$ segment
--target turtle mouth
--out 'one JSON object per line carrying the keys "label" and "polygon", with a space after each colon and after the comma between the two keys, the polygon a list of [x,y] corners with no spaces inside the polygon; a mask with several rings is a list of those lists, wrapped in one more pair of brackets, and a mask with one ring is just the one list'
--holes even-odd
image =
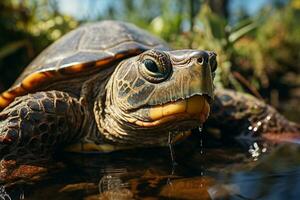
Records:
{"label": "turtle mouth", "polygon": [[161,125],[169,122],[176,121],[189,120],[198,121],[201,125],[206,121],[209,115],[210,110],[210,106],[207,99],[205,95],[196,95],[189,98],[167,103],[166,104],[154,106],[149,109],[149,118],[150,120],[146,122],[138,120],[134,122],[136,125],[146,127],[152,127]]}

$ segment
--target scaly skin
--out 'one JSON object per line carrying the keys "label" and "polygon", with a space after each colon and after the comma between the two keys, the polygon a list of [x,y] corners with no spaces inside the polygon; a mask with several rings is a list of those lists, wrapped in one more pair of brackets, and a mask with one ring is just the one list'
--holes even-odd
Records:
{"label": "scaly skin", "polygon": [[56,91],[48,91],[46,92],[38,92],[33,94],[29,94],[18,98],[4,110],[0,113],[0,139],[1,145],[0,153],[1,157],[0,168],[0,180],[13,180],[19,178],[33,176],[46,170],[44,164],[47,165],[52,159],[52,155],[58,150],[66,145],[78,140],[82,137],[80,129],[82,124],[83,117],[82,108],[77,99],[73,98],[67,93]]}
{"label": "scaly skin", "polygon": [[[216,56],[213,52],[191,50],[161,51],[149,50],[135,57],[130,58],[119,64],[109,80],[105,88],[105,94],[99,93],[94,103],[93,113],[94,113],[98,129],[103,136],[106,143],[118,145],[128,148],[128,144],[131,148],[138,147],[149,147],[166,146],[168,143],[168,138],[170,131],[175,136],[180,135],[182,131],[186,131],[199,126],[206,120],[209,109],[207,105],[207,100],[211,98],[213,94],[212,81],[212,66],[209,64],[216,60]],[[199,109],[188,109],[186,105],[178,106],[174,105],[181,100],[191,99],[193,97],[199,97]],[[144,61],[150,59],[155,61],[160,68],[161,72],[151,73],[145,66]],[[171,101],[174,106],[173,109],[168,109],[169,113],[163,115],[164,109]],[[167,72],[167,77],[163,78],[158,77]],[[166,120],[170,116],[171,120]],[[152,112],[155,108],[156,112]]]}

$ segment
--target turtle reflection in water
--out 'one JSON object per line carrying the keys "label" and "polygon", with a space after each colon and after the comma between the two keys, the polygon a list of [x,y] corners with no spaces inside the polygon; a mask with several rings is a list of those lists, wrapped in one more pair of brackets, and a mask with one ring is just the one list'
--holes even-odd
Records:
{"label": "turtle reflection in water", "polygon": [[[209,112],[211,116],[207,124],[212,127],[224,130],[231,130],[232,135],[219,136],[226,139],[240,133],[246,133],[250,126],[255,128],[255,132],[262,134],[268,132],[276,133],[289,132],[297,132],[298,127],[281,116],[272,108],[251,96],[223,89],[213,90],[213,75],[217,67],[216,54],[210,51],[190,50],[172,50],[165,43],[146,32],[128,23],[113,21],[105,21],[97,23],[87,24],[69,33],[57,41],[41,53],[23,72],[12,87],[0,95],[0,106],[3,110],[0,115],[1,167],[0,173],[2,181],[8,181],[17,180],[21,178],[29,178],[37,174],[45,172],[53,167],[53,153],[65,150],[75,152],[107,152],[131,148],[164,146],[168,145],[168,137],[171,132],[174,138],[173,142],[178,142],[190,135],[190,130],[200,126],[207,120]],[[210,104],[212,104],[212,112],[210,112]]]}

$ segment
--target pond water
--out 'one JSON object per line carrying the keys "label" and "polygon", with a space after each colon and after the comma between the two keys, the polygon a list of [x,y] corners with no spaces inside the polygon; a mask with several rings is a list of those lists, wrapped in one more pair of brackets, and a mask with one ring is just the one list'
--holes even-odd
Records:
{"label": "pond water", "polygon": [[299,199],[300,193],[300,149],[297,144],[287,143],[270,148],[264,147],[259,150],[260,146],[256,143],[249,148],[242,148],[237,145],[230,145],[224,146],[208,144],[209,140],[202,140],[200,135],[193,136],[181,144],[175,146],[173,150],[175,162],[171,161],[170,148],[141,149],[123,152],[117,152],[110,154],[66,154],[62,156],[67,164],[66,168],[43,179],[34,183],[21,183],[6,191],[12,199],[84,199],[88,200],[105,199],[114,199],[118,200],[129,199],[145,199],[149,200],[160,199],[274,199]]}

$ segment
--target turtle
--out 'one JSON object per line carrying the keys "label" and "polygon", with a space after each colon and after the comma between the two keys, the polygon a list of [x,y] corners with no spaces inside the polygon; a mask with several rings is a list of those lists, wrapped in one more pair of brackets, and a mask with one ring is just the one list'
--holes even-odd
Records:
{"label": "turtle", "polygon": [[95,152],[104,153],[126,149],[165,146],[171,143],[178,143],[190,135],[192,129],[199,127],[206,121],[209,126],[223,130],[246,134],[257,132],[263,133],[268,132],[298,132],[298,126],[284,118],[272,107],[250,95],[224,89],[215,89],[213,83],[214,74],[217,68],[217,55],[214,51],[189,49],[173,50],[167,43],[130,23],[118,21],[107,20],[83,25],[68,33],[53,43],[29,64],[11,87],[0,95],[0,152],[1,156],[0,169],[0,180],[12,180],[35,174],[43,170],[53,158],[54,153],[62,151],[85,153]]}

